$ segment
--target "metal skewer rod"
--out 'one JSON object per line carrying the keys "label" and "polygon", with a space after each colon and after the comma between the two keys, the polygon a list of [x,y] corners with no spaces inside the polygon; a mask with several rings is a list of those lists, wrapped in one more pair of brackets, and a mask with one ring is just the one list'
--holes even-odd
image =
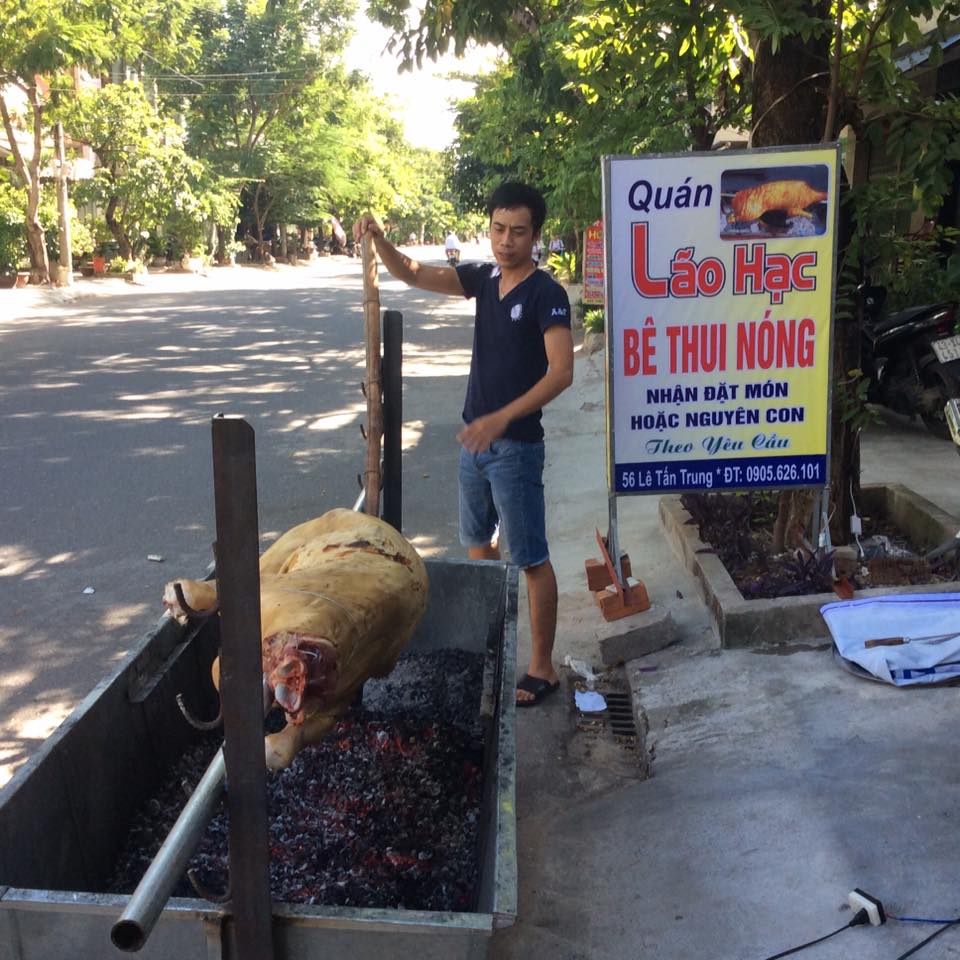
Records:
{"label": "metal skewer rod", "polygon": [[157,854],[132,895],[125,910],[111,930],[111,940],[118,949],[130,952],[138,951],[143,947],[178,880],[183,874],[195,848],[214,813],[221,798],[226,769],[222,747],[214,757]]}

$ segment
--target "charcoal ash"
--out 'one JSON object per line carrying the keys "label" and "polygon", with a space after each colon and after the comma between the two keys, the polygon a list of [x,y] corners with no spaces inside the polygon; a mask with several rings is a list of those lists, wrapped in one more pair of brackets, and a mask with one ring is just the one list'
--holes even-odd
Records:
{"label": "charcoal ash", "polygon": [[[390,677],[366,682],[362,706],[349,712],[321,744],[303,749],[288,769],[267,774],[271,893],[278,902],[450,911],[472,909],[475,902],[483,745],[478,720],[484,657],[448,649],[404,656]],[[146,809],[135,825],[111,889],[118,893],[132,890],[176,818],[178,808],[168,811],[173,796],[180,807],[185,797],[179,781],[197,782],[219,743],[197,744]],[[210,890],[224,890],[227,877],[227,814],[224,806],[210,824],[191,863],[201,883]],[[196,896],[185,878],[174,891],[175,896]]]}
{"label": "charcoal ash", "polygon": [[[143,805],[134,818],[107,889],[111,893],[129,893],[134,890],[175,823],[190,794],[203,775],[222,743],[222,737],[215,733],[201,734],[197,742],[188,748],[180,759],[165,777],[152,796]],[[186,879],[174,891],[174,896],[196,896]]]}
{"label": "charcoal ash", "polygon": [[474,729],[478,721],[485,657],[452,647],[426,653],[408,653],[401,656],[391,674],[384,678],[366,680],[363,691],[363,708],[373,713],[421,715],[424,719],[465,729]]}

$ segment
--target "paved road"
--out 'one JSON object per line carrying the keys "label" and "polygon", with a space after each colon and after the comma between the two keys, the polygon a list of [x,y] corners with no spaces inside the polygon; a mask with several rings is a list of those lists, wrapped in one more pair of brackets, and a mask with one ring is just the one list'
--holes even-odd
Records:
{"label": "paved road", "polygon": [[[355,500],[364,449],[358,426],[365,417],[360,262],[333,257],[303,268],[212,270],[207,278],[152,277],[142,291],[122,286],[122,294],[23,310],[18,318],[0,320],[0,608],[0,784],[26,758],[159,616],[162,584],[177,575],[200,576],[209,560],[214,527],[209,421],[218,412],[244,415],[256,429],[260,527],[265,542],[295,523]],[[457,550],[453,459],[471,341],[471,304],[409,290],[382,275],[381,303],[405,313],[405,532],[426,555]],[[148,562],[148,554],[162,555],[164,563]]]}

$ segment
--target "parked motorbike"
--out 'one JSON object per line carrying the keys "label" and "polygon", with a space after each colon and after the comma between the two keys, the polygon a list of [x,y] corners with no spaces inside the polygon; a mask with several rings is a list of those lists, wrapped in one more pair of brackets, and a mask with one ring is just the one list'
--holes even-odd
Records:
{"label": "parked motorbike", "polygon": [[860,290],[864,311],[862,338],[862,370],[871,379],[867,401],[883,405],[899,413],[920,417],[930,432],[944,439],[951,439],[945,411],[947,401],[960,395],[960,330],[957,326],[957,303],[949,302],[912,307],[890,314],[885,313],[886,290],[883,286],[863,285]]}

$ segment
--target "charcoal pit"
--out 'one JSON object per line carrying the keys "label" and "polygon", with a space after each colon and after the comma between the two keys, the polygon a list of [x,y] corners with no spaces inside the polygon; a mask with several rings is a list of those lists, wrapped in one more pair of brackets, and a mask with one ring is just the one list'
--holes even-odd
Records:
{"label": "charcoal pit", "polygon": [[[275,900],[295,903],[449,911],[474,909],[478,868],[478,830],[482,790],[483,728],[479,720],[485,661],[484,655],[450,649],[404,654],[389,678],[367,681],[362,708],[352,710],[320,744],[302,750],[289,769],[268,773],[267,787],[270,846],[271,893]],[[109,889],[113,893],[132,893],[186,803],[186,790],[195,787],[220,744],[220,737],[209,735],[183,755],[159,789],[137,812]],[[204,890],[226,889],[228,818],[224,803],[203,836],[190,865]],[[192,886],[185,876],[174,890],[174,896],[195,896]],[[276,728],[284,722],[278,710]]]}
{"label": "charcoal pit", "polygon": [[[497,563],[429,561],[430,603],[423,621],[392,676],[367,683],[362,705],[355,705],[323,743],[302,751],[291,768],[268,776],[272,889],[277,960],[326,956],[448,958],[485,956],[487,939],[494,929],[512,923],[516,912],[513,695],[516,633],[516,570]],[[214,622],[188,633],[165,620],[75,712],[0,794],[0,960],[54,960],[70,955],[95,960],[117,957],[109,931],[186,798],[186,787],[198,780],[220,740],[193,731],[180,717],[174,698],[181,691],[195,712],[213,711],[208,667],[217,647]],[[164,911],[140,956],[203,960],[219,955],[225,909],[194,894],[184,879]],[[201,841],[192,864],[206,890],[220,891],[226,883],[226,812],[221,809]]]}

